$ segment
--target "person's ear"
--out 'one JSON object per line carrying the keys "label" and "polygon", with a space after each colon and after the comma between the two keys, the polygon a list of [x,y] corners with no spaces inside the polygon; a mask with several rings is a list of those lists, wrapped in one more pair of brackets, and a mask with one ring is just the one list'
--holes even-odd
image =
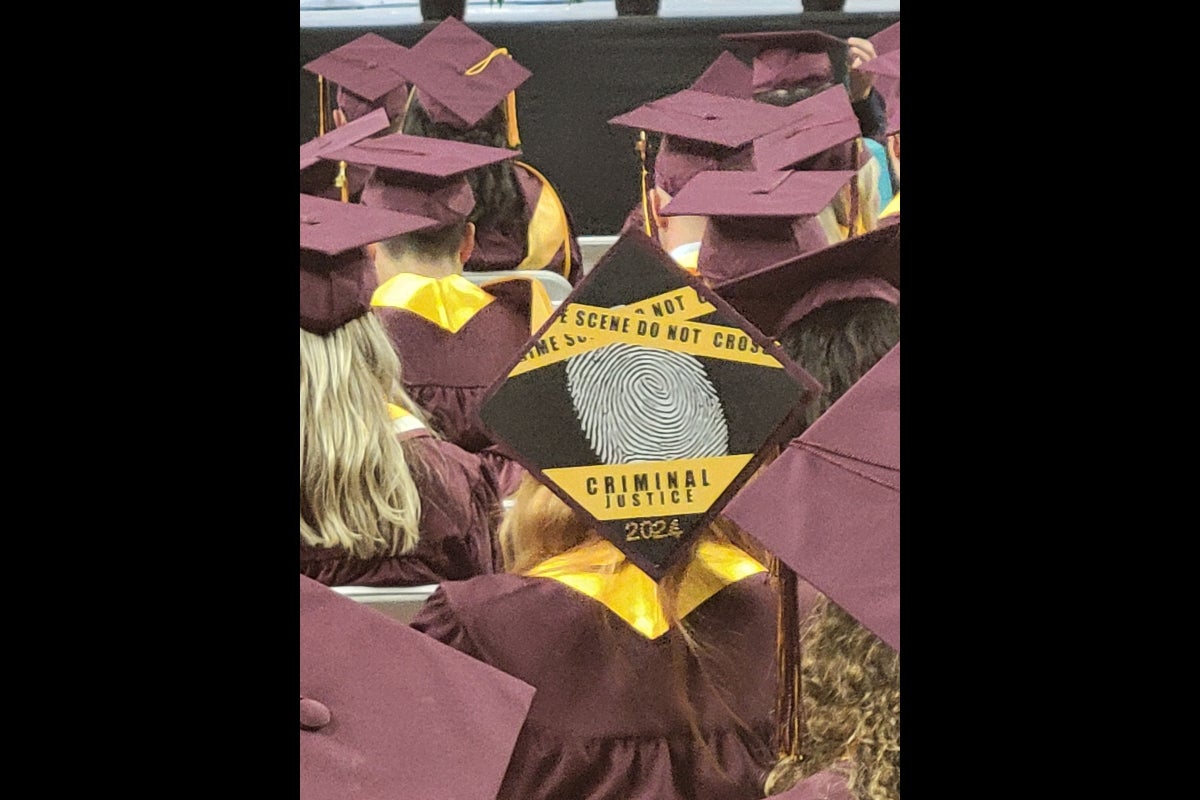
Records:
{"label": "person's ear", "polygon": [[339,128],[349,123],[344,111],[340,108],[335,108],[332,113],[332,117],[336,128]]}
{"label": "person's ear", "polygon": [[654,187],[651,193],[651,202],[655,228],[661,230],[665,230],[668,225],[668,217],[662,216],[660,212],[663,205],[669,202],[671,198],[660,188]]}
{"label": "person's ear", "polygon": [[465,265],[473,253],[475,246],[475,224],[471,222],[467,222],[465,227],[463,236],[459,248],[459,259],[460,265]]}

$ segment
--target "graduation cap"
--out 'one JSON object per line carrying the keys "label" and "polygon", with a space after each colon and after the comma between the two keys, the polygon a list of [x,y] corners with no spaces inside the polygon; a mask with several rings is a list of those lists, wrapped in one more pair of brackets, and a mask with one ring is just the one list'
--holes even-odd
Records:
{"label": "graduation cap", "polygon": [[900,347],[896,345],[728,504],[724,513],[792,569],[800,577],[812,584],[897,652],[900,648]]}
{"label": "graduation cap", "polygon": [[638,230],[624,234],[579,284],[485,396],[480,416],[491,432],[519,462],[653,579],[658,581],[688,549],[689,544],[765,457],[762,452],[821,387],[778,348]]}
{"label": "graduation cap", "polygon": [[847,74],[845,65],[849,44],[844,40],[818,30],[770,31],[720,34],[720,39],[747,45],[755,50],[751,66],[753,71],[752,88],[754,93],[803,86],[820,86],[824,84],[845,82]]}
{"label": "graduation cap", "polygon": [[495,800],[536,690],[531,686],[304,576],[300,578],[300,800],[396,800],[404,798],[455,798],[459,800]]}
{"label": "graduation cap", "polygon": [[874,47],[878,57],[900,49],[900,21],[894,23],[868,38]]}
{"label": "graduation cap", "polygon": [[744,98],[725,96],[694,89],[686,89],[650,102],[609,120],[609,124],[662,134],[663,139],[654,162],[655,184],[672,196],[698,172],[725,169],[741,169],[750,167],[750,151],[745,146],[761,136],[782,127],[793,119],[788,110]]}
{"label": "graduation cap", "polygon": [[369,311],[371,298],[378,281],[373,261],[363,247],[405,233],[432,227],[436,224],[434,220],[300,193],[300,327],[313,333],[325,335]]}
{"label": "graduation cap", "polygon": [[375,33],[368,33],[305,64],[304,69],[319,76],[320,88],[321,135],[329,131],[330,127],[324,117],[326,105],[325,94],[325,81],[331,81],[338,86],[337,103],[349,120],[354,120],[376,109],[383,108],[393,121],[401,116],[407,101],[408,87],[401,69],[401,58],[407,52],[406,48]]}
{"label": "graduation cap", "polygon": [[805,169],[835,170],[840,169],[854,169],[860,166],[854,158],[852,148],[847,146],[861,136],[861,127],[845,88],[838,84],[787,107],[791,114],[788,123],[756,139],[753,145],[753,168],[760,170]]}
{"label": "graduation cap", "polygon": [[420,215],[446,225],[465,220],[475,207],[475,198],[465,175],[468,171],[520,155],[517,151],[462,142],[403,134],[392,134],[387,136],[364,140],[350,146],[325,152],[321,157],[344,160],[355,165],[373,167],[359,200],[363,205]]}
{"label": "graduation cap", "polygon": [[416,43],[406,55],[404,73],[415,87],[417,98],[433,122],[464,130],[472,128],[501,103],[505,102],[509,146],[515,147],[520,144],[516,115],[515,90],[533,74],[513,59],[506,48],[498,48],[455,17],[448,17]]}
{"label": "graduation cap", "polygon": [[713,286],[714,290],[733,307],[766,334],[776,338],[793,323],[827,303],[857,298],[879,298],[898,305],[900,293],[900,226],[897,222]]}
{"label": "graduation cap", "polygon": [[[389,124],[386,111],[377,109],[345,125],[313,139],[300,146],[300,193],[327,196],[335,195],[348,202],[351,188],[344,162],[331,162],[322,159],[321,153],[338,149],[378,133],[387,128]],[[354,193],[361,191],[361,179]]]}
{"label": "graduation cap", "polygon": [[688,88],[734,98],[753,99],[752,83],[753,70],[729,51],[723,51]]}
{"label": "graduation cap", "polygon": [[836,240],[836,233],[826,229],[817,216],[856,175],[851,171],[761,171],[757,172],[704,172],[692,179],[661,211],[664,216],[693,215],[709,217],[697,261],[698,273],[711,284],[716,285],[810,251],[821,249]]}

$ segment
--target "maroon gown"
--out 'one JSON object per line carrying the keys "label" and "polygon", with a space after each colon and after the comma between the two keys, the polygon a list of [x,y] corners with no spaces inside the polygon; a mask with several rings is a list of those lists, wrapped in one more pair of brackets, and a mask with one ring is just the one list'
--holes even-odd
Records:
{"label": "maroon gown", "polygon": [[488,461],[496,476],[499,493],[503,498],[516,490],[524,473],[523,469],[498,446],[480,418],[479,409],[485,392],[526,347],[531,335],[531,283],[527,280],[507,280],[490,284],[484,290],[496,299],[479,311],[455,333],[418,314],[397,306],[373,306],[402,362],[402,380],[406,391],[426,413],[432,426],[447,440]]}
{"label": "maroon gown", "polygon": [[427,430],[421,429],[401,435],[421,500],[420,537],[415,549],[406,555],[360,559],[339,548],[314,547],[300,542],[300,573],[329,586],[359,585],[387,587],[429,585],[445,580],[458,580],[497,571],[503,564],[495,532],[499,522],[500,498],[495,475],[488,463],[448,442],[435,438]]}
{"label": "maroon gown", "polygon": [[[602,604],[552,579],[501,574],[442,584],[414,619],[413,627],[537,688],[529,716],[520,734],[498,800],[746,800],[762,796],[763,779],[776,760],[770,746],[775,695],[775,597],[766,573],[758,573],[724,587],[688,615],[686,621],[706,650],[703,671],[689,655],[682,637],[673,629],[655,639],[645,638]],[[690,703],[684,703],[673,690],[681,670],[686,670]],[[689,704],[709,747],[699,743],[689,722]],[[739,728],[730,711],[746,724]]]}
{"label": "maroon gown", "polygon": [[[530,166],[521,162],[513,162],[514,172],[524,203],[520,239],[506,235],[492,226],[476,228],[474,252],[464,266],[465,271],[495,271],[521,269],[547,269],[565,276],[573,286],[583,278],[582,254],[576,235],[576,228],[571,213],[554,187],[536,174]],[[539,211],[539,202],[545,199],[546,205]],[[553,193],[543,199],[545,190]],[[537,252],[531,253],[531,241]]]}

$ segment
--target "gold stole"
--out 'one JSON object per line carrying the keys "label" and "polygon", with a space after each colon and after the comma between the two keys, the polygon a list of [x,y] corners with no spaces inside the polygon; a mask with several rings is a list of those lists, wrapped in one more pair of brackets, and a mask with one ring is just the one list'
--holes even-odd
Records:
{"label": "gold stole", "polygon": [[565,209],[557,193],[545,177],[527,163],[516,161],[515,166],[526,169],[542,183],[542,190],[532,214],[527,233],[527,255],[516,268],[522,270],[533,270],[543,268],[550,264],[555,254],[561,246],[564,253],[563,276],[570,278],[572,266],[570,240],[571,235]]}
{"label": "gold stole", "polygon": [[[602,540],[548,559],[527,572],[527,576],[553,579],[605,605],[647,639],[655,639],[668,631],[669,624],[657,594],[657,584],[645,573],[633,564],[610,541]],[[752,575],[766,571],[765,567],[740,549],[731,545],[706,541],[699,544],[693,559],[686,568],[680,585],[677,609],[681,620],[723,588]]]}

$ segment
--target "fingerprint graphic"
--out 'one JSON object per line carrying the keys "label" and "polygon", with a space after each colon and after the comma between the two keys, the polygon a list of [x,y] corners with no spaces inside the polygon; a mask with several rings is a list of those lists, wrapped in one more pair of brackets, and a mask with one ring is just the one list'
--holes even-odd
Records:
{"label": "fingerprint graphic", "polygon": [[577,416],[591,446],[603,463],[610,464],[728,455],[728,430],[719,398],[702,365],[694,356],[619,342],[573,357],[566,364],[567,382]]}

